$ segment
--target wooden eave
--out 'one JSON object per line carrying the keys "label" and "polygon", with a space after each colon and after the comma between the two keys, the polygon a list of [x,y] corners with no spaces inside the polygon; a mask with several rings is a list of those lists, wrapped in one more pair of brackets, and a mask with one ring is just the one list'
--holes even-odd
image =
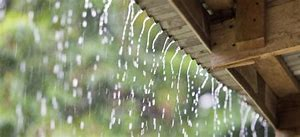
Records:
{"label": "wooden eave", "polygon": [[[204,68],[208,69],[212,75],[221,82],[233,89],[246,96],[249,104],[258,112],[264,116],[273,127],[279,131],[286,131],[294,135],[300,134],[300,122],[298,116],[300,116],[300,92],[299,88],[300,68],[300,0],[236,0],[234,4],[232,0],[215,0],[214,3],[205,3],[206,0],[137,0],[138,4],[147,11],[148,15],[153,17],[169,35],[173,37],[181,48],[195,60]],[[209,15],[211,11],[216,14]]]}

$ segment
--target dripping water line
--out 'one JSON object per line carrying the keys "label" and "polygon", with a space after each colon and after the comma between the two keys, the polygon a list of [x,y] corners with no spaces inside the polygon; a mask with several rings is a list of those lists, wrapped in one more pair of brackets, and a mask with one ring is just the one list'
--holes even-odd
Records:
{"label": "dripping water line", "polygon": [[171,59],[170,63],[171,67],[171,72],[173,76],[174,74],[173,62],[175,58],[175,57],[178,53],[180,49],[181,48],[177,47],[175,52],[172,58]]}
{"label": "dripping water line", "polygon": [[251,125],[252,135],[253,137],[257,137],[257,135],[255,129],[256,124],[258,119],[259,119],[259,115],[260,114],[254,113],[253,119]]}
{"label": "dripping water line", "polygon": [[142,36],[144,32],[147,21],[149,21],[150,18],[148,16],[144,19],[143,23],[142,30],[141,29],[140,35],[138,39],[137,53],[137,56],[139,56],[139,54],[141,43]]}
{"label": "dripping water line", "polygon": [[189,74],[191,65],[193,60],[189,60],[191,61],[189,62],[186,74],[187,84],[187,91],[189,94],[190,90],[190,75]]}
{"label": "dripping water line", "polygon": [[201,86],[201,88],[205,88],[204,87],[206,84],[209,77],[208,73],[206,73],[205,76],[206,77],[204,81]]}
{"label": "dripping water line", "polygon": [[182,57],[180,64],[180,66],[177,79],[177,87],[176,87],[178,91],[179,92],[180,92],[179,85],[180,87],[179,81],[180,83],[180,79],[182,67],[184,60],[187,55],[188,54],[184,54]]}
{"label": "dripping water line", "polygon": [[133,26],[138,17],[144,12],[144,11],[140,9],[136,14],[133,19],[131,23],[131,26]]}
{"label": "dripping water line", "polygon": [[163,54],[163,60],[162,58],[163,64],[163,69],[164,81],[166,81],[166,75],[165,77],[166,73],[166,69],[165,71],[166,65],[166,59],[165,61],[166,54],[172,44],[176,42],[175,41],[171,41],[168,45]]}
{"label": "dripping water line", "polygon": [[134,0],[131,0],[128,7],[127,15],[125,23],[123,30],[122,39],[122,45],[121,46],[125,45],[124,44],[125,38],[127,27],[131,13],[132,8],[131,7],[133,6],[134,2]]}
{"label": "dripping water line", "polygon": [[146,51],[147,54],[148,52],[149,48],[148,50],[149,45],[150,37],[151,32],[154,26],[158,24],[155,22],[154,22],[149,29],[147,37]]}
{"label": "dripping water line", "polygon": [[169,36],[167,36],[164,43],[162,50],[161,54],[162,52],[161,59],[163,54],[164,54],[164,50],[165,50],[168,40],[169,40]]}
{"label": "dripping water line", "polygon": [[130,35],[131,37],[130,44],[133,45],[134,31],[134,27],[133,26],[138,17],[143,13],[143,10],[140,9],[135,15],[132,20],[130,24],[130,31],[131,29]]}
{"label": "dripping water line", "polygon": [[152,43],[152,48],[153,54],[155,51],[155,43],[158,38],[163,32],[164,31],[160,30],[155,37]]}

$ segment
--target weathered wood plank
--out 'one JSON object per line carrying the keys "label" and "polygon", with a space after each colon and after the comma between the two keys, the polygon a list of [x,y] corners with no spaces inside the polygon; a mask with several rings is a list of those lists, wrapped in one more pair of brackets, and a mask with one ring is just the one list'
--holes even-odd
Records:
{"label": "weathered wood plank", "polygon": [[222,52],[228,50],[233,50],[237,52],[238,51],[234,46],[234,45],[236,41],[235,32],[236,27],[235,26],[235,21],[234,19],[230,19],[218,24],[211,25],[210,29],[211,31],[211,46],[212,52],[216,52],[217,53]]}
{"label": "weathered wood plank", "polygon": [[210,65],[208,65],[210,61],[210,58],[208,57],[202,57],[204,58],[199,58],[195,59],[196,61],[197,62],[201,64],[208,64],[204,66],[206,67]]}
{"label": "weathered wood plank", "polygon": [[[188,32],[176,35],[172,36],[177,40],[180,40],[195,36],[194,32],[190,31]],[[204,45],[203,44],[203,46],[204,46]]]}
{"label": "weathered wood plank", "polygon": [[207,5],[209,9],[214,10],[221,10],[228,9],[233,7],[233,0],[205,0],[205,2]]}
{"label": "weathered wood plank", "polygon": [[[265,28],[265,0],[237,0],[236,7],[236,41],[237,39],[236,45],[239,50],[251,49],[256,48],[263,47],[265,44],[264,40]],[[255,44],[250,44],[248,43],[253,41],[252,40],[255,40]]]}
{"label": "weathered wood plank", "polygon": [[[166,30],[170,32],[170,30],[175,30],[181,26],[184,26],[180,20],[182,17],[184,20],[184,24],[189,26],[190,30],[187,32],[181,31],[173,32],[173,37],[178,40],[178,44],[197,61],[198,64],[202,64],[203,68],[211,66],[209,54],[210,54],[210,50],[207,46],[203,46],[201,40],[203,40],[203,37],[199,36],[199,26],[203,25],[206,26],[205,21],[201,20],[195,19],[195,14],[197,14],[196,19],[200,11],[194,10],[200,7],[202,9],[201,4],[192,4],[200,2],[196,0],[190,0],[186,1],[180,0],[169,0],[177,10],[177,13],[169,12],[171,13],[164,12],[160,12],[163,14],[156,15],[154,16],[155,20],[159,21]],[[239,83],[235,76],[233,80],[233,75],[242,75],[238,72],[231,75],[228,71],[224,71],[223,70],[224,74],[216,73],[212,72],[212,75],[217,76],[217,79],[220,79],[224,84],[228,85],[232,88],[239,91],[243,94],[245,94],[250,97],[251,103],[258,107],[258,111],[264,115],[268,121],[271,121],[271,125],[276,125],[276,116],[274,108],[274,103],[276,99],[275,95],[269,96],[273,99],[266,99],[267,90],[265,91],[266,93],[259,92],[257,91],[262,91],[259,80],[255,81],[257,87],[253,89],[254,85],[250,86],[248,81],[241,77],[243,85]],[[214,35],[218,35],[223,41],[219,43],[219,41],[214,41],[217,43],[210,43],[215,46],[224,45],[231,42],[232,38],[234,40],[230,46],[232,46],[236,43],[235,32],[235,27],[235,23],[233,19],[233,27],[231,24],[226,27],[226,32],[222,32]],[[248,86],[251,90],[249,93],[245,92]],[[198,23],[191,24],[191,22],[200,22],[204,24],[196,24]],[[227,47],[222,47],[223,49],[219,51],[227,50]],[[219,29],[223,29],[223,25],[219,25]],[[228,35],[227,32],[232,33],[232,35]],[[200,33],[201,32],[203,28],[200,28]],[[273,94],[270,90],[269,94]],[[181,18],[178,19],[179,14]],[[189,11],[190,9],[195,12]],[[208,41],[210,40],[208,36]],[[233,48],[237,49],[236,47]],[[180,7],[177,6],[180,5]]]}
{"label": "weathered wood plank", "polygon": [[215,76],[220,77],[224,75],[228,75],[228,72],[225,70],[220,70],[218,71],[214,71],[211,73]]}
{"label": "weathered wood plank", "polygon": [[183,48],[183,49],[185,52],[185,53],[189,54],[198,53],[204,50],[205,50],[202,45],[195,45],[197,46],[192,46]]}
{"label": "weathered wood plank", "polygon": [[177,27],[184,26],[185,24],[185,23],[180,17],[176,16],[176,17],[171,18],[167,20],[160,22],[160,23],[162,27],[163,28],[168,30],[169,29],[175,28]]}
{"label": "weathered wood plank", "polygon": [[[192,58],[193,59],[201,58],[209,55],[211,53],[206,52],[208,51],[203,50],[199,52],[191,53],[190,55]],[[199,45],[197,46],[201,46],[203,45]]]}
{"label": "weathered wood plank", "polygon": [[290,94],[296,93],[300,93],[300,90],[298,82],[291,72],[288,69],[286,65],[283,60],[279,57],[271,57],[260,60],[259,59],[256,63],[256,68],[268,85],[277,96],[282,97],[283,97]]}
{"label": "weathered wood plank", "polygon": [[168,0],[136,0],[136,2],[142,9],[147,8],[148,9],[154,7],[160,6],[161,5],[169,3],[168,2]]}
{"label": "weathered wood plank", "polygon": [[295,136],[295,132],[293,131],[285,130],[281,130],[277,129],[275,130],[275,134],[276,136],[274,137],[298,137],[296,136]]}
{"label": "weathered wood plank", "polygon": [[161,22],[166,20],[170,20],[169,19],[174,17],[179,16],[176,12],[170,12],[168,13],[160,14],[156,16],[153,16],[154,19]]}
{"label": "weathered wood plank", "polygon": [[181,47],[186,47],[198,45],[202,45],[202,43],[197,39],[199,38],[192,36],[194,37],[190,37],[183,39],[179,40],[178,42]]}
{"label": "weathered wood plank", "polygon": [[278,105],[277,109],[278,109],[277,113],[278,117],[278,125],[279,129],[280,129],[287,130],[285,129],[291,130],[295,130],[300,129],[300,118],[299,120],[300,112],[300,94],[293,94],[280,99],[279,100]]}
{"label": "weathered wood plank", "polygon": [[148,8],[146,10],[148,14],[152,16],[156,16],[162,14],[171,12],[175,12],[175,11],[171,6],[169,3],[163,3],[161,4],[150,8],[146,7]]}
{"label": "weathered wood plank", "polygon": [[190,27],[192,30],[196,35],[199,41],[201,41],[206,47],[209,51],[210,39],[209,29],[208,22],[209,24],[208,15],[205,10],[206,9],[203,9],[201,2],[198,0],[169,0],[169,2],[170,2],[181,17]]}
{"label": "weathered wood plank", "polygon": [[244,78],[251,87],[255,93],[256,93],[260,92],[257,90],[259,90],[258,83],[258,77],[257,72],[254,67],[255,66],[250,65],[252,66],[242,67],[236,68],[236,72],[237,70]]}
{"label": "weathered wood plank", "polygon": [[262,96],[262,92],[259,92],[258,96],[259,96],[265,99],[266,108],[269,110],[270,110],[271,114],[274,118],[276,118],[277,125],[276,125],[278,128],[278,122],[277,109],[278,99],[277,97],[271,89],[266,85],[264,86],[265,88],[265,92]]}
{"label": "weathered wood plank", "polygon": [[[233,26],[235,25],[234,21],[226,22],[228,24],[220,24],[212,27],[211,37],[212,43],[216,43],[216,45],[212,47],[213,52],[212,59],[212,67],[216,68],[221,67],[232,64],[238,64],[242,62],[245,62],[256,59],[264,58],[267,56],[273,56],[280,55],[297,51],[300,51],[300,38],[299,40],[300,32],[300,16],[296,16],[300,14],[300,0],[295,0],[284,4],[268,8],[267,10],[266,27],[266,46],[262,48],[255,49],[243,51],[239,51],[233,46],[236,42],[234,37],[236,33],[234,26],[231,28],[225,27],[229,25],[229,23]],[[223,25],[223,29],[219,29],[222,27]]]}
{"label": "weathered wood plank", "polygon": [[[266,99],[259,96],[258,95],[252,88],[246,79],[234,68],[231,69],[228,69],[230,73],[235,79],[236,81],[243,89],[247,95],[252,101],[257,108],[258,112],[262,114],[267,120],[270,124],[271,126],[276,127],[277,123],[276,112],[277,111],[269,108],[275,108],[271,106],[274,104],[276,104],[276,97],[275,100],[270,100],[266,101]],[[260,92],[264,92],[265,95],[266,91],[258,91]]]}
{"label": "weathered wood plank", "polygon": [[191,31],[189,27],[190,26],[185,25],[184,26],[180,26],[175,28],[169,29],[167,30],[168,34],[173,35],[171,36],[176,35],[177,35],[185,33]]}

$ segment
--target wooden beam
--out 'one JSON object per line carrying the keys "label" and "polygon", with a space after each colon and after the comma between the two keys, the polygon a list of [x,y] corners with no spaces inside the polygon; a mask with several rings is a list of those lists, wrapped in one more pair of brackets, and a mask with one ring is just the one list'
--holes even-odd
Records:
{"label": "wooden beam", "polygon": [[233,7],[233,0],[204,0],[207,5],[209,9],[216,11],[217,10],[222,10],[229,9]]}
{"label": "wooden beam", "polygon": [[[265,46],[265,0],[237,0],[236,5],[236,45],[239,50],[244,50],[248,49],[259,48]],[[253,41],[251,40],[255,40],[255,44],[248,44],[252,42]]]}
{"label": "wooden beam", "polygon": [[275,137],[294,137],[295,135],[295,133],[291,131],[285,130],[280,130],[276,129],[275,132]]}
{"label": "wooden beam", "polygon": [[147,6],[147,9],[155,7],[169,3],[166,1],[168,0],[135,0],[138,5],[143,9],[145,9]]}
{"label": "wooden beam", "polygon": [[[264,89],[261,89],[259,92],[258,79],[259,78],[260,78],[258,74],[253,65],[245,67],[239,67],[235,69],[247,82],[250,86],[253,91],[256,94],[260,92],[264,92]],[[263,96],[258,96],[261,98],[259,99],[264,99],[260,97],[262,97]]]}
{"label": "wooden beam", "polygon": [[[257,83],[257,85],[253,85],[253,83],[250,84],[251,81],[255,80],[255,78],[246,77],[245,78],[247,71],[247,69],[243,68],[232,68],[227,70],[232,74],[232,76],[235,80],[243,89],[247,95],[249,97],[256,107],[255,107],[260,114],[269,122],[271,126],[275,128],[277,126],[276,107],[277,99],[268,88],[263,89],[259,86],[263,83]],[[259,87],[255,89],[254,87]],[[249,73],[248,77],[251,73],[250,73]],[[261,80],[258,81],[261,82]],[[257,77],[256,78],[260,78],[258,77]]]}
{"label": "wooden beam", "polygon": [[278,57],[269,57],[264,59],[256,61],[256,68],[268,85],[278,97],[283,97],[287,95],[300,92],[300,90],[298,82],[291,72],[289,70],[282,58]]}
{"label": "wooden beam", "polygon": [[277,113],[278,119],[278,128],[281,130],[286,130],[293,131],[297,134],[300,135],[300,118],[299,120],[300,112],[300,94],[294,94],[287,96],[278,100],[278,104],[277,109],[278,109]]}
{"label": "wooden beam", "polygon": [[268,56],[273,56],[280,55],[293,52],[300,51],[300,38],[299,40],[300,32],[300,7],[300,0],[293,0],[285,3],[267,8],[266,15],[266,46],[261,48],[254,49],[242,51],[239,51],[236,47],[236,43],[237,41],[235,37],[236,33],[236,21],[233,19],[225,22],[221,24],[213,25],[211,27],[211,37],[212,47],[211,64],[212,68],[225,68],[225,66],[236,64],[239,64],[267,57]]}
{"label": "wooden beam", "polygon": [[196,35],[198,39],[199,40],[204,44],[208,51],[209,50],[210,51],[209,47],[210,43],[209,25],[208,19],[208,15],[204,8],[202,6],[201,2],[198,0],[169,0],[169,1],[171,4],[179,14],[181,17],[189,26]]}

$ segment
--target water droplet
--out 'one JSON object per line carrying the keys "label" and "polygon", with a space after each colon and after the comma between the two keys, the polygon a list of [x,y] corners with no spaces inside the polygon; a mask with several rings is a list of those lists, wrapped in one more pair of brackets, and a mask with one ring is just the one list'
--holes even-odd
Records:
{"label": "water droplet", "polygon": [[73,87],[77,87],[78,85],[78,79],[74,78],[72,82]]}
{"label": "water droplet", "polygon": [[41,116],[44,116],[42,117],[46,116],[47,112],[47,107],[46,100],[47,99],[43,98],[41,100],[41,111],[40,109]]}
{"label": "water droplet", "polygon": [[73,116],[69,115],[67,118],[67,122],[68,124],[72,124],[73,120]]}
{"label": "water droplet", "polygon": [[85,19],[82,23],[82,27],[85,28],[87,27],[87,21]]}
{"label": "water droplet", "polygon": [[82,120],[80,123],[80,128],[81,130],[84,129],[84,122]]}
{"label": "water droplet", "polygon": [[50,122],[50,129],[53,130],[55,129],[55,121],[52,119]]}

